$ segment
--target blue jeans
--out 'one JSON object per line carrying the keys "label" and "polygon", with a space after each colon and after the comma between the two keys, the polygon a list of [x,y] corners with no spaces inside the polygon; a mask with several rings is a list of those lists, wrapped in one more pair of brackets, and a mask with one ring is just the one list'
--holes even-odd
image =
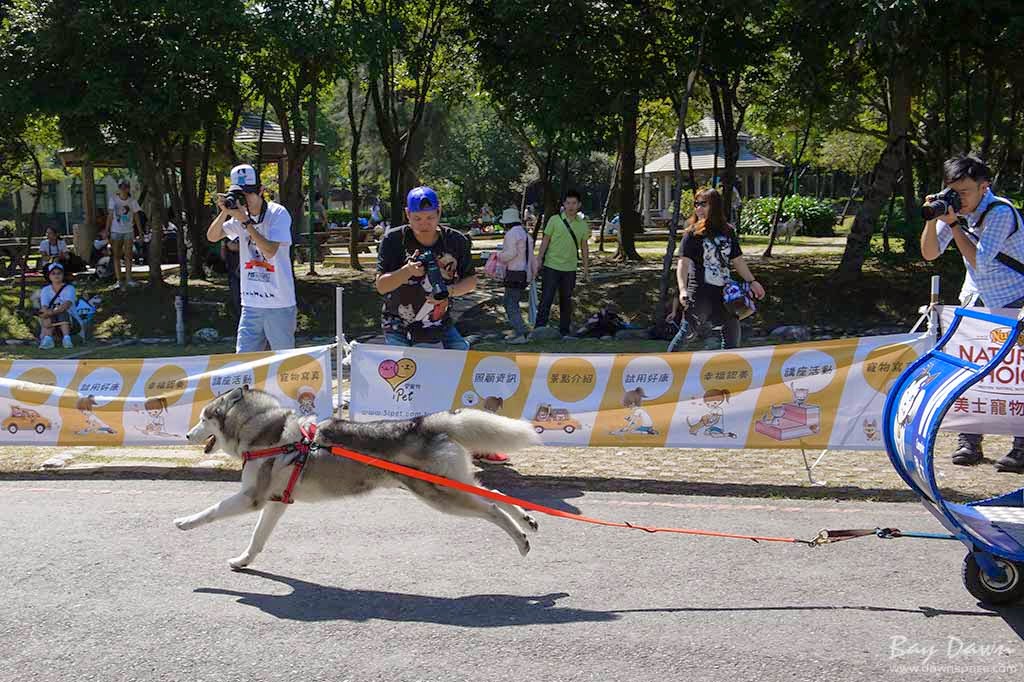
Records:
{"label": "blue jeans", "polygon": [[[442,334],[441,343],[445,349],[449,349],[466,351],[469,350],[469,344],[461,335],[454,324],[449,324],[444,330]],[[399,332],[384,332],[386,345],[410,347],[414,346],[419,347],[433,347],[435,343],[413,343],[403,334]]]}
{"label": "blue jeans", "polygon": [[524,288],[506,286],[504,293],[504,306],[508,320],[514,331],[517,336],[524,336],[528,333],[528,329],[523,319],[520,304]]}
{"label": "blue jeans", "polygon": [[242,306],[236,341],[236,353],[265,351],[268,345],[271,350],[281,350],[295,348],[296,306],[281,308],[260,308],[248,306]]}

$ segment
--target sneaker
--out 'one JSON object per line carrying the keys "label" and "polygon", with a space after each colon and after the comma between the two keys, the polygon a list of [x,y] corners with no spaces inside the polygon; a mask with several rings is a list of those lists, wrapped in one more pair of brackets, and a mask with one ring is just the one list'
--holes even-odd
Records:
{"label": "sneaker", "polygon": [[1024,438],[1015,437],[1011,451],[995,462],[995,469],[1000,472],[1024,473]]}
{"label": "sneaker", "polygon": [[71,336],[64,336],[63,339],[62,344],[65,349],[69,349],[73,348],[73,344]]}
{"label": "sneaker", "polygon": [[54,340],[52,336],[45,336],[42,340],[39,346],[40,349],[53,349],[55,346]]}
{"label": "sneaker", "polygon": [[126,283],[128,287],[137,287],[138,283],[133,279],[129,277],[128,279],[127,277]]}
{"label": "sneaker", "polygon": [[952,454],[952,464],[962,466],[969,466],[977,464],[983,459],[982,444],[982,436],[973,434],[964,434],[962,433],[958,435],[958,449]]}
{"label": "sneaker", "polygon": [[121,280],[117,280],[113,286],[114,291],[115,290],[120,290],[125,288]]}
{"label": "sneaker", "polygon": [[509,345],[521,345],[529,343],[526,335],[519,335],[511,338],[506,341]]}
{"label": "sneaker", "polygon": [[510,464],[510,459],[507,455],[499,453],[473,453],[473,461],[478,464],[506,465]]}

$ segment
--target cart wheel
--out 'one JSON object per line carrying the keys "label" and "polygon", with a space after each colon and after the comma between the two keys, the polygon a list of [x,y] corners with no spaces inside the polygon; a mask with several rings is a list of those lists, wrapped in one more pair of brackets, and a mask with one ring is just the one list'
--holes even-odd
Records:
{"label": "cart wheel", "polygon": [[7,431],[8,430],[12,435],[18,433],[18,426],[12,423],[8,427]]}
{"label": "cart wheel", "polygon": [[1024,594],[1024,564],[993,556],[994,561],[1004,572],[1003,578],[999,580],[991,578],[982,570],[977,561],[974,552],[970,552],[965,557],[962,570],[962,579],[967,590],[980,601],[993,605],[1006,604],[1018,601]]}
{"label": "cart wheel", "polygon": [[34,429],[37,434],[43,434],[46,428],[45,425],[44,425],[40,423],[35,425]]}
{"label": "cart wheel", "polygon": [[544,433],[545,429],[541,426],[536,425],[535,424],[534,429],[536,433],[540,434]]}
{"label": "cart wheel", "polygon": [[567,434],[571,434],[575,431],[575,427],[571,425],[566,425],[563,429]]}

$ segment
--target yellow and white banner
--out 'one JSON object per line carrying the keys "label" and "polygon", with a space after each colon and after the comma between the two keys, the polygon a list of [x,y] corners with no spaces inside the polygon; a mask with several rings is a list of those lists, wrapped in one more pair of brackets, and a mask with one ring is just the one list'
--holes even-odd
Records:
{"label": "yellow and white banner", "polygon": [[109,360],[59,360],[49,361],[0,359],[0,445],[140,445],[185,443],[184,437],[208,401],[222,393],[242,385],[266,390],[281,398],[285,406],[324,419],[333,414],[330,346],[318,346],[278,352],[168,358]]}
{"label": "yellow and white banner", "polygon": [[912,362],[930,347],[929,336],[905,334],[701,353],[560,355],[550,354],[509,354],[361,345],[355,347],[352,360],[350,416],[353,420],[402,419],[454,408],[483,409],[530,422],[548,445],[751,448],[820,448],[882,450],[881,415],[888,386]]}

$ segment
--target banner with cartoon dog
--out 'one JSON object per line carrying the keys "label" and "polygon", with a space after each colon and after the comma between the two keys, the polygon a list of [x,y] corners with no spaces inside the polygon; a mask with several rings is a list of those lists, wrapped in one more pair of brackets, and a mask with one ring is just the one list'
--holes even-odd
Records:
{"label": "banner with cartoon dog", "polygon": [[353,354],[350,414],[353,420],[409,418],[437,411],[460,408],[482,409],[530,422],[547,445],[746,448],[820,448],[882,450],[880,423],[886,390],[899,373],[930,346],[929,336],[905,334],[710,352],[661,354],[599,354],[579,355],[469,352],[465,353],[432,349],[358,345]]}
{"label": "banner with cartoon dog", "polygon": [[267,390],[282,399],[284,404],[304,414],[327,418],[332,415],[331,345],[278,352],[148,359],[98,360],[0,360],[0,445],[135,445],[180,444],[207,402],[221,393],[241,385]]}

